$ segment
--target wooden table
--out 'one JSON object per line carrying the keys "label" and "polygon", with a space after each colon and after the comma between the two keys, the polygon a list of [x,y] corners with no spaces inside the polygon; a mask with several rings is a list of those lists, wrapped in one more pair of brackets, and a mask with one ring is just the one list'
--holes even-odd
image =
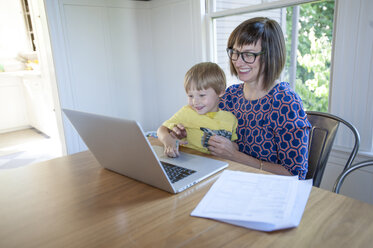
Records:
{"label": "wooden table", "polygon": [[[373,206],[353,199],[317,188],[313,188],[300,224],[297,228],[268,233],[247,229],[208,219],[191,217],[190,214],[216,179],[218,174],[179,194],[174,195],[128,178],[101,168],[89,151],[11,170],[0,170],[0,247],[159,247],[312,247],[373,247]],[[261,172],[256,169],[232,162],[227,169],[251,172]]]}

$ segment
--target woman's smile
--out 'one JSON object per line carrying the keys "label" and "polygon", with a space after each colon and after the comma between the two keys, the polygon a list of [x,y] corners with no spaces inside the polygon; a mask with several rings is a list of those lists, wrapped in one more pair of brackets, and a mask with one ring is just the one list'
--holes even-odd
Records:
{"label": "woman's smile", "polygon": [[[249,64],[242,60],[241,56],[239,56],[239,57],[236,61],[232,61],[232,63],[237,73],[238,77],[241,81],[249,83],[257,81],[260,68],[260,57],[256,59],[253,63]],[[261,42],[259,40],[256,44],[244,45],[241,47],[234,46],[233,48],[237,51],[242,52],[249,52],[256,53],[260,52],[262,48],[261,46]]]}

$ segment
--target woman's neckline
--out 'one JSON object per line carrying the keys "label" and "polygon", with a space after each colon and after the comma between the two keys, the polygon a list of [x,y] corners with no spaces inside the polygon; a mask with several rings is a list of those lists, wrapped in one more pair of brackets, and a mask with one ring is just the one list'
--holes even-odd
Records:
{"label": "woman's neckline", "polygon": [[259,97],[251,99],[246,98],[245,93],[245,83],[242,83],[242,93],[245,100],[251,102],[257,101],[266,97],[273,91],[276,86],[281,84],[281,82],[277,80],[276,81],[268,91],[266,91],[266,93],[262,95],[259,95]]}

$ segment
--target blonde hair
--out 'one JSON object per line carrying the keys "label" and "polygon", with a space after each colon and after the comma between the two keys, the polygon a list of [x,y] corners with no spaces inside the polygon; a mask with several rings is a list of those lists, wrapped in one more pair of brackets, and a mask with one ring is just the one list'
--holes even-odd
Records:
{"label": "blonde hair", "polygon": [[184,86],[186,93],[192,88],[199,90],[203,90],[207,89],[211,87],[218,95],[224,92],[226,88],[226,79],[224,71],[215,63],[209,62],[203,62],[195,65],[188,70],[184,78]]}
{"label": "blonde hair", "polygon": [[[284,38],[282,30],[279,24],[274,20],[264,17],[256,17],[245,21],[235,28],[229,37],[227,46],[232,49],[234,45],[240,47],[247,45],[256,44],[260,39],[262,49],[265,53],[256,59],[260,59],[260,71],[263,71],[263,77],[264,89],[269,89],[274,83],[277,78],[279,78],[285,64],[286,54],[286,50]],[[232,62],[230,59],[230,68],[231,74],[237,76],[237,72],[234,67]]]}

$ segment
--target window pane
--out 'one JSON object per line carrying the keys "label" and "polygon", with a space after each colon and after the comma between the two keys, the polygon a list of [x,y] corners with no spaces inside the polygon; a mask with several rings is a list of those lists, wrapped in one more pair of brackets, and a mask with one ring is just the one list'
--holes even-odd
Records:
{"label": "window pane", "polygon": [[211,2],[213,6],[213,11],[220,11],[229,9],[233,9],[243,7],[249,6],[262,4],[265,3],[280,1],[284,1],[282,0],[211,0]]}
{"label": "window pane", "polygon": [[[284,32],[287,50],[287,61],[281,79],[288,82],[295,87],[295,91],[299,94],[303,101],[305,109],[326,112],[328,109],[330,70],[334,8],[334,0],[299,5],[299,16],[297,17],[293,11],[293,7],[282,9],[276,9],[265,11],[218,18],[214,18],[214,60],[220,65],[227,75],[227,85],[239,83],[238,79],[230,74],[229,62],[226,50],[228,37],[235,27],[245,20],[257,16],[264,16],[278,21]],[[295,79],[289,75],[291,63],[290,62],[292,52],[296,55],[294,63],[296,68]],[[291,52],[293,31],[295,32],[296,42],[295,50]],[[216,4],[220,3],[223,9],[223,2],[226,9],[230,1],[225,1],[215,0]],[[295,15],[294,19],[298,25],[298,32],[292,27],[293,17],[293,13]],[[244,2],[248,3],[250,1],[234,1],[237,2]]]}
{"label": "window pane", "polygon": [[261,4],[262,2],[262,0],[215,0],[213,1],[214,11],[219,11],[224,10],[237,8],[252,5]]}
{"label": "window pane", "polygon": [[[326,112],[328,111],[330,73],[332,42],[332,34],[334,10],[334,0],[314,3],[299,5],[298,32],[297,61],[296,68],[295,89],[302,99],[306,110],[310,110]],[[290,62],[292,26],[293,8],[287,8],[287,23],[291,25],[287,25],[287,60],[284,80],[289,82],[289,70]]]}

